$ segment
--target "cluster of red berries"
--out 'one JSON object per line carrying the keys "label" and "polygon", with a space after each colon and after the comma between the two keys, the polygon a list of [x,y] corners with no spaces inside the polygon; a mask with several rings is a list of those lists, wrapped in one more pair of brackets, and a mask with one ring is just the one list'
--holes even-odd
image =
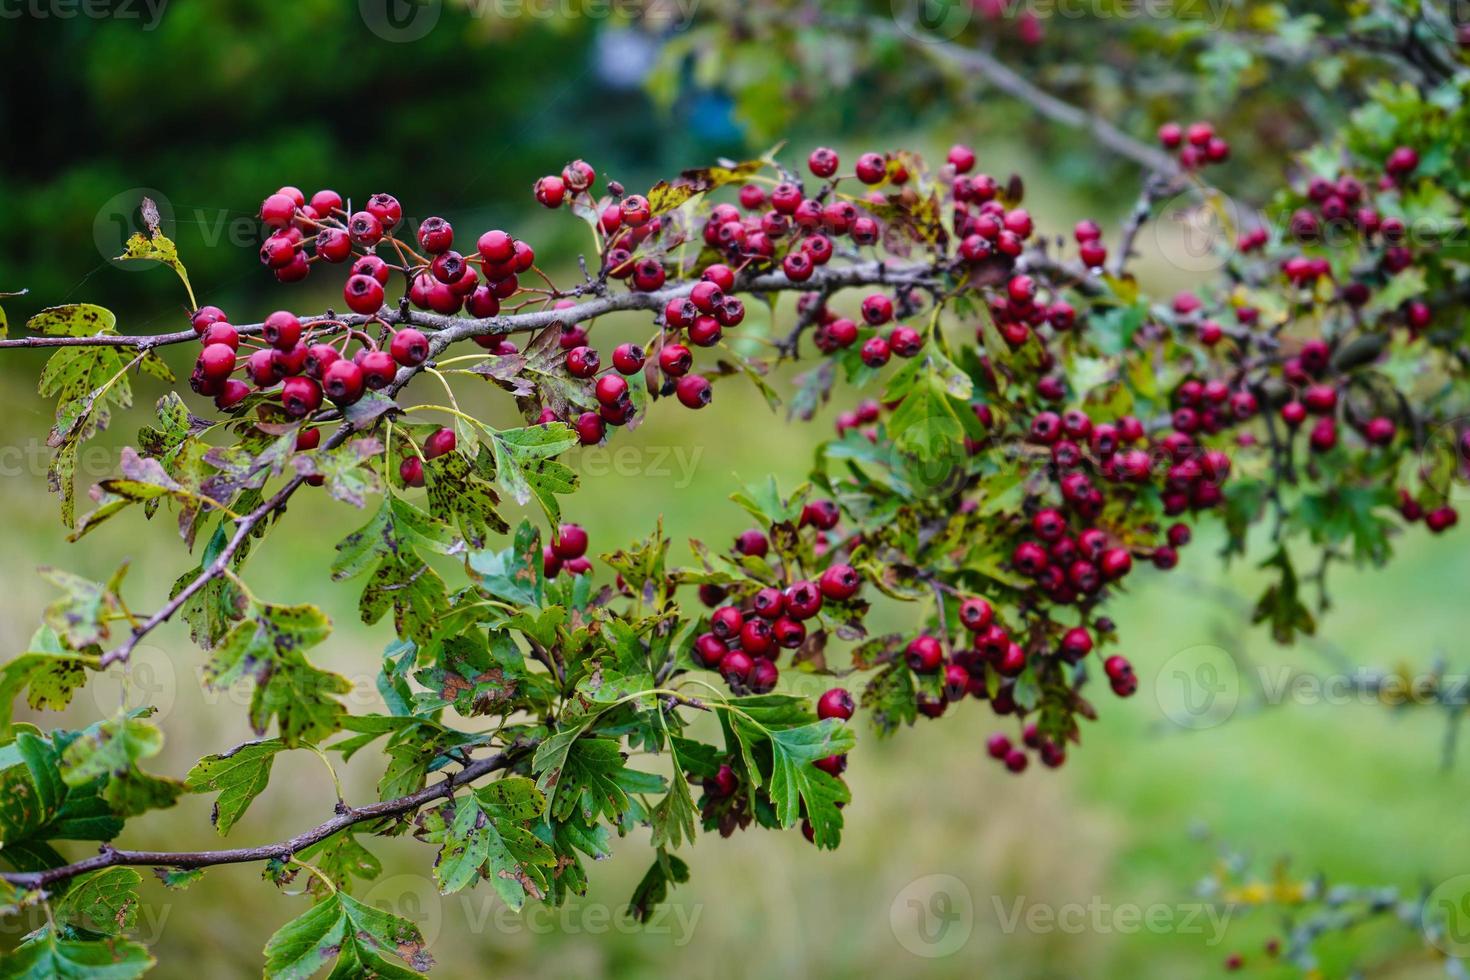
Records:
{"label": "cluster of red berries", "polygon": [[[498,314],[501,301],[519,291],[518,275],[533,268],[535,257],[532,247],[500,230],[486,231],[477,241],[477,254],[467,257],[454,249],[454,229],[441,217],[428,217],[418,227],[415,244],[392,234],[404,222],[401,204],[391,193],[373,194],[362,209],[349,213],[340,194],[331,190],[317,191],[308,202],[301,190],[288,186],[265,198],[260,209],[261,220],[274,230],[261,247],[260,258],[284,283],[304,279],[315,262],[338,264],[353,260],[344,287],[344,302],[355,314],[373,315],[383,307],[387,282],[395,270],[408,276],[408,300],[416,307],[451,316],[463,308],[479,319]],[[386,262],[377,251],[390,246],[400,264]]]}
{"label": "cluster of red berries", "polygon": [[1043,765],[1055,769],[1063,765],[1066,757],[1064,747],[1053,740],[1041,735],[1035,722],[1024,725],[1021,746],[1016,746],[1009,737],[1002,733],[994,733],[986,740],[986,751],[990,757],[1004,764],[1009,771],[1018,774],[1024,772],[1030,761],[1025,749],[1035,751]]}
{"label": "cluster of red berries", "polygon": [[[992,321],[1008,346],[1013,350],[1022,347],[1037,329],[1045,324],[1060,334],[1070,331],[1076,323],[1076,310],[1062,299],[1044,303],[1038,296],[1039,285],[1031,275],[1017,274],[1008,279],[1004,293],[996,292],[986,298]],[[1048,400],[1059,401],[1066,395],[1058,377],[1051,376],[1042,379],[1038,386],[1038,393]],[[1041,354],[1041,367],[1048,371],[1053,363],[1052,355],[1043,347]],[[983,327],[977,327],[977,339],[984,343]]]}
{"label": "cluster of red berries", "polygon": [[[780,679],[776,661],[782,649],[798,649],[808,638],[807,622],[817,616],[825,602],[845,603],[858,593],[862,579],[853,567],[843,563],[830,564],[816,580],[799,580],[784,588],[762,587],[741,604],[718,605],[709,616],[709,630],[696,636],[692,655],[701,666],[718,671],[732,688],[757,693],[770,692]],[[770,546],[763,533],[752,529],[738,538],[734,549],[741,555],[764,555]]]}
{"label": "cluster of red berries", "polygon": [[585,575],[593,569],[586,555],[590,539],[585,529],[574,523],[562,523],[554,539],[543,547],[543,572],[546,579],[554,578],[563,571],[574,576]]}
{"label": "cluster of red berries", "polygon": [[959,242],[958,254],[965,262],[978,263],[993,258],[1009,261],[1018,258],[1035,229],[1033,219],[1022,207],[1007,208],[1001,199],[1003,186],[992,176],[984,173],[971,174],[977,159],[973,149],[957,143],[947,154],[948,169],[954,174],[950,189],[953,207],[953,222]]}
{"label": "cluster of red berries", "polygon": [[409,455],[400,463],[399,476],[404,485],[410,487],[423,487],[425,483],[424,462],[447,454],[455,450],[457,443],[457,437],[453,429],[445,427],[437,430],[429,435],[425,440],[421,450],[421,455]]}
{"label": "cluster of red berries", "polygon": [[1186,128],[1175,122],[1168,122],[1159,127],[1156,137],[1165,149],[1175,152],[1180,166],[1188,170],[1194,170],[1210,164],[1219,164],[1229,159],[1230,147],[1227,141],[1216,134],[1213,126],[1208,122],[1200,121],[1192,123]]}
{"label": "cluster of red berries", "polygon": [[[915,357],[923,351],[925,336],[913,328],[902,324],[894,324],[884,334],[879,330],[891,323],[895,316],[895,304],[892,298],[882,293],[871,294],[863,299],[860,305],[861,327],[857,320],[839,315],[824,303],[816,307],[821,298],[817,293],[803,295],[798,305],[798,312],[815,324],[813,339],[819,351],[829,354],[850,347],[860,339],[859,355],[864,365],[874,369],[884,367],[894,355],[905,358]],[[903,297],[903,302],[910,303],[912,297]]]}
{"label": "cluster of red berries", "polygon": [[[412,327],[394,330],[387,350],[382,350],[374,339],[338,320],[323,318],[305,324],[289,311],[278,311],[265,318],[258,343],[240,335],[217,306],[204,306],[192,313],[191,322],[203,345],[189,380],[194,392],[213,398],[221,410],[237,407],[254,391],[272,390],[288,417],[304,418],[321,407],[324,397],[341,407],[357,402],[366,391],[384,388],[393,382],[399,368],[420,365],[430,354],[427,336]],[[354,340],[361,344],[353,355],[346,354]],[[238,371],[250,380],[231,377]]]}

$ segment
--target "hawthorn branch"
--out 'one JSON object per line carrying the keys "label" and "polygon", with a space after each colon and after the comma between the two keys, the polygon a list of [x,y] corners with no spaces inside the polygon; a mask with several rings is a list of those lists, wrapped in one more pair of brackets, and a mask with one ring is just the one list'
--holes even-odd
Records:
{"label": "hawthorn branch", "polygon": [[117,849],[106,843],[97,855],[69,864],[34,872],[2,872],[0,879],[22,888],[44,888],[80,875],[115,866],[136,866],[185,869],[288,859],[297,853],[337,833],[360,823],[409,814],[438,799],[450,797],[455,790],[489,774],[506,768],[532,748],[528,745],[472,762],[439,782],[402,797],[360,807],[348,807],[341,804],[333,817],[289,839],[256,847],[198,851],[150,851]]}
{"label": "hawthorn branch", "polygon": [[[602,296],[570,308],[474,319],[384,307],[378,314],[335,317],[330,312],[309,322],[328,319],[353,327],[372,321],[429,327],[430,357],[421,365],[401,368],[386,391],[391,398],[452,343],[482,335],[503,335],[541,330],[554,324],[569,325],[610,313],[634,310],[661,311],[671,299],[687,295],[696,284],[692,279],[655,292],[631,292]],[[169,601],[133,629],[126,641],[101,656],[100,668],[127,661],[141,639],[172,618],[201,589],[225,573],[234,555],[260,524],[284,509],[292,495],[304,484],[307,476],[298,473],[253,511],[237,519],[235,531],[219,555]],[[878,284],[925,285],[939,282],[939,271],[931,264],[888,265],[880,261],[835,267],[825,267],[803,282],[794,282],[781,272],[753,276],[737,284],[737,292],[768,293],[792,290],[832,292],[843,287]],[[127,346],[145,350],[161,345],[198,340],[192,329],[184,332],[123,338],[108,334],[76,338],[34,337],[5,342],[3,346],[58,346],[47,341],[66,340],[70,345]],[[323,443],[326,450],[342,445],[359,427],[347,421]],[[261,323],[236,328],[242,334],[260,332]]]}
{"label": "hawthorn branch", "polygon": [[[326,321],[356,329],[372,322],[430,328],[432,351],[436,354],[453,342],[477,336],[517,334],[536,331],[556,323],[571,325],[615,312],[662,310],[669,300],[687,295],[696,283],[692,279],[654,292],[632,292],[604,295],[573,307],[503,315],[479,319],[445,315],[419,310],[398,310],[386,304],[378,313],[337,315],[330,311],[322,315],[301,318],[304,326]],[[877,261],[838,267],[823,267],[804,282],[794,282],[779,272],[750,277],[737,284],[736,292],[767,293],[794,290],[804,291],[833,290],[853,286],[882,284],[922,286],[938,283],[938,271],[931,265],[922,263],[894,266]],[[198,342],[199,335],[193,329],[150,335],[97,334],[79,337],[37,336],[0,340],[0,349],[68,347],[123,347],[147,350],[181,343]],[[263,322],[234,327],[241,336],[260,334]]]}

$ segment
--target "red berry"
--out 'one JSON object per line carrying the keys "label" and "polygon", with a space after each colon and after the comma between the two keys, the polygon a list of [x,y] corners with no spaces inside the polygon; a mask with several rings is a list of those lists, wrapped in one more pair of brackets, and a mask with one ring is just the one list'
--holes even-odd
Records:
{"label": "red berry", "polygon": [[728,683],[744,683],[749,677],[754,664],[752,658],[743,650],[734,650],[727,653],[719,664],[719,671]]}
{"label": "red berry", "polygon": [[922,634],[910,642],[906,650],[905,659],[911,669],[919,673],[932,673],[938,669],[943,660],[943,650],[937,638]]}
{"label": "red berry", "polygon": [[434,216],[428,218],[420,225],[417,236],[420,245],[428,254],[435,255],[445,252],[452,246],[454,235],[453,229],[450,223],[442,217]]}
{"label": "red berry", "polygon": [[823,593],[817,584],[803,579],[791,585],[785,592],[785,613],[794,620],[804,620],[816,615],[823,605]]}
{"label": "red berry", "polygon": [[[406,486],[415,487],[422,487],[425,483],[424,469],[421,460],[415,455],[402,460],[399,467],[399,475],[401,480]],[[547,575],[554,575],[555,571],[550,571]]]}
{"label": "red berry", "polygon": [[867,340],[863,345],[860,352],[860,356],[864,364],[873,369],[880,368],[887,364],[891,355],[890,345],[884,338],[876,336]]}
{"label": "red berry", "polygon": [[819,585],[822,595],[834,601],[845,601],[857,593],[861,585],[861,578],[852,566],[839,563],[830,566],[824,570],[819,579]]}
{"label": "red berry", "polygon": [[344,299],[349,308],[358,314],[367,315],[377,312],[383,305],[384,293],[382,285],[374,278],[364,275],[352,275],[346,282],[344,289]]}
{"label": "red berry", "polygon": [[390,341],[390,354],[395,361],[404,366],[411,367],[424,363],[429,354],[429,343],[427,337],[421,332],[411,327],[398,330]]}
{"label": "red berry", "polygon": [[581,445],[593,445],[601,441],[605,433],[605,427],[604,420],[595,412],[584,412],[578,416],[575,424]]}
{"label": "red berry", "polygon": [[866,184],[873,185],[880,183],[886,178],[887,164],[882,154],[872,153],[865,153],[858,158],[855,169],[856,175],[860,181]]}
{"label": "red berry", "polygon": [[745,556],[763,557],[768,553],[769,543],[765,535],[758,530],[752,529],[741,533],[736,539],[733,549]]}
{"label": "red berry", "polygon": [[439,428],[425,439],[423,449],[423,455],[425,459],[433,459],[448,454],[455,449],[457,442],[456,434],[452,428]]}
{"label": "red berry", "polygon": [[359,365],[351,361],[339,359],[334,361],[322,372],[320,379],[322,387],[328,397],[338,404],[349,404],[358,400],[362,395],[365,385],[364,375]]}
{"label": "red berry", "polygon": [[562,203],[565,195],[566,185],[562,178],[557,176],[546,176],[537,180],[534,189],[534,195],[539,203],[548,208],[558,208]]}
{"label": "red berry", "polygon": [[839,165],[839,157],[835,150],[825,147],[819,147],[810,154],[808,160],[808,166],[814,175],[821,178],[831,178],[836,172]]}
{"label": "red berry", "polygon": [[712,398],[712,387],[707,379],[699,375],[689,374],[679,378],[676,384],[676,395],[681,404],[689,408],[696,409],[702,408],[709,404]]}
{"label": "red berry", "polygon": [[305,416],[320,407],[322,400],[322,390],[315,380],[302,376],[287,378],[281,392],[282,403],[288,415],[297,418]]}
{"label": "red berry", "polygon": [[594,376],[600,368],[600,358],[596,350],[585,346],[579,346],[568,351],[565,360],[568,371],[574,378],[585,379]]}
{"label": "red berry", "polygon": [[265,224],[271,227],[283,228],[289,225],[294,217],[298,204],[292,197],[281,193],[276,193],[265,198],[260,209],[260,217]]}

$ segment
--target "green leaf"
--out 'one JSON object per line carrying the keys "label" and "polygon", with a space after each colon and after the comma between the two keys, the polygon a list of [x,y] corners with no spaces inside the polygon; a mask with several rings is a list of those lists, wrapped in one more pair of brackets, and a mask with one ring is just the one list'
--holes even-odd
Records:
{"label": "green leaf", "polygon": [[142,200],[142,215],[151,232],[149,238],[138,232],[131,236],[125,245],[124,252],[115,258],[119,260],[147,260],[156,261],[173,269],[184,285],[189,297],[191,308],[196,305],[186,269],[179,258],[176,245],[159,231],[156,205],[146,197]]}
{"label": "green leaf", "polygon": [[[730,723],[741,743],[753,781],[759,786],[764,782],[781,826],[790,828],[800,819],[803,806],[815,832],[815,841],[819,847],[834,848],[838,844],[843,821],[838,805],[850,801],[850,794],[842,781],[813,766],[814,762],[825,757],[848,752],[856,744],[852,729],[834,718],[788,728],[770,728],[743,715],[734,715]],[[770,747],[771,765],[768,777],[753,762],[753,747],[762,741]]]}
{"label": "green leaf", "polygon": [[52,866],[62,860],[42,842],[54,839],[111,840],[123,826],[100,794],[106,778],[100,777],[84,785],[68,786],[61,773],[61,751],[67,744],[59,735],[55,745],[30,729],[17,731],[15,741],[0,750],[0,840],[5,858],[14,866],[25,867],[37,864],[30,856],[47,857],[41,866]]}
{"label": "green leaf", "polygon": [[107,583],[98,583],[67,572],[45,567],[39,569],[41,576],[63,591],[64,595],[46,608],[44,615],[45,624],[72,649],[78,650],[97,645],[107,640],[111,636],[110,620],[121,618],[123,606],[117,593],[128,567],[124,563]]}
{"label": "green leaf", "polygon": [[655,847],[677,848],[686,840],[692,843],[696,835],[698,824],[698,813],[685,773],[693,768],[695,761],[692,754],[681,747],[693,745],[709,749],[701,743],[691,743],[684,739],[670,738],[670,749],[674,769],[668,792],[651,813],[652,829],[652,842]]}
{"label": "green leaf", "polygon": [[[349,891],[353,879],[374,880],[381,874],[382,868],[380,861],[357,840],[357,835],[350,828],[334,834],[300,852],[297,856],[310,864],[332,881],[334,887]],[[317,876],[312,876],[308,886],[314,893],[320,894],[326,888]]]}
{"label": "green leaf", "polygon": [[66,748],[62,755],[61,774],[67,786],[77,787],[99,778],[107,778],[101,796],[115,812],[124,817],[173,806],[184,791],[183,783],[172,779],[155,776],[141,769],[139,763],[158,754],[163,744],[163,733],[141,714],[119,716],[90,727]]}
{"label": "green leaf", "polygon": [[[423,934],[410,921],[359,902],[338,890],[277,931],[265,945],[265,976],[271,980],[306,980],[336,960],[333,976],[347,977],[368,976],[387,978],[416,977],[432,966],[432,959],[424,949]],[[408,964],[407,969],[387,958],[391,956]]]}
{"label": "green leaf", "polygon": [[97,656],[78,654],[64,649],[56,632],[49,626],[41,626],[33,636],[27,650],[0,668],[0,738],[11,732],[15,699],[26,690],[26,704],[33,710],[61,710],[69,704],[76,689],[86,682],[86,667],[97,668]]}
{"label": "green leaf", "polygon": [[241,744],[225,753],[207,756],[200,760],[185,777],[186,791],[193,793],[216,792],[220,794],[214,805],[211,818],[220,836],[225,836],[253,801],[267,787],[275,756],[286,747],[279,739],[269,739]]}
{"label": "green leaf", "polygon": [[542,563],[542,552],[539,533],[529,521],[523,521],[516,530],[511,547],[497,552],[473,551],[469,557],[470,568],[481,575],[484,588],[493,595],[518,605],[529,605],[538,607],[542,605],[545,586]]}
{"label": "green leaf", "polygon": [[136,869],[113,867],[83,876],[75,880],[52,909],[55,918],[85,931],[110,936],[116,936],[134,928],[139,900],[136,890],[142,879]]}
{"label": "green leaf", "polygon": [[0,961],[0,978],[24,978],[28,980],[131,980],[149,971],[157,963],[147,948],[138,943],[116,939],[92,941],[59,939],[48,926]]}
{"label": "green leaf", "polygon": [[569,748],[551,799],[551,811],[554,819],[565,820],[579,810],[585,822],[592,823],[600,815],[616,825],[625,824],[630,817],[641,818],[644,812],[633,796],[640,793],[661,792],[665,785],[662,777],[629,769],[619,741],[612,738],[586,737],[574,741]]}
{"label": "green leaf", "polygon": [[548,891],[548,872],[543,869],[556,865],[555,851],[531,831],[528,823],[540,815],[546,800],[528,777],[505,777],[427,813],[423,819],[422,839],[442,845],[434,870],[442,893],[452,894],[482,877],[487,877],[505,902],[518,911],[527,897],[542,899]]}
{"label": "green leaf", "polygon": [[253,616],[237,624],[224,639],[203,672],[205,681],[215,688],[227,687],[246,676],[256,683],[249,710],[250,723],[257,734],[264,734],[274,716],[281,739],[287,747],[318,741],[340,728],[344,708],[335,696],[351,691],[351,684],[339,675],[318,669],[305,658],[304,651],[322,642],[331,631],[330,620],[313,605],[286,606],[260,603],[253,607]]}
{"label": "green leaf", "polygon": [[677,857],[660,848],[654,862],[636,887],[627,910],[629,915],[640,922],[647,922],[657,907],[667,900],[668,893],[674,885],[689,881],[689,870],[687,864]]}
{"label": "green leaf", "polygon": [[382,493],[383,487],[379,472],[374,463],[383,451],[383,444],[377,438],[357,438],[331,449],[321,449],[296,454],[292,460],[297,472],[302,475],[322,477],[325,481],[325,488],[332,497],[357,507],[365,507],[367,495]]}
{"label": "green leaf", "polygon": [[502,485],[518,503],[525,505],[534,495],[553,524],[560,522],[560,507],[555,495],[573,493],[579,484],[576,473],[553,458],[578,444],[576,430],[563,422],[490,432],[497,476]]}
{"label": "green leaf", "polygon": [[174,868],[153,868],[154,874],[165,887],[171,890],[184,890],[201,879],[205,873],[205,868],[184,869]]}
{"label": "green leaf", "polygon": [[498,512],[499,498],[492,487],[472,470],[470,462],[462,452],[454,451],[430,460],[425,464],[425,476],[430,513],[443,522],[456,524],[466,542],[473,548],[484,548],[491,533],[504,533],[510,527]]}
{"label": "green leaf", "polygon": [[1316,628],[1315,619],[1300,599],[1297,575],[1286,551],[1283,546],[1261,564],[1262,568],[1277,568],[1280,573],[1279,580],[1267,588],[1258,601],[1252,616],[1252,623],[1268,622],[1275,641],[1284,644],[1292,644],[1298,631],[1313,636]]}

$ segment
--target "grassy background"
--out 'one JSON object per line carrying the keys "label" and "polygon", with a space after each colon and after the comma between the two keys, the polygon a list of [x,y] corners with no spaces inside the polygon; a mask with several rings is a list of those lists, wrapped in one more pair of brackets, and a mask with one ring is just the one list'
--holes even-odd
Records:
{"label": "grassy background", "polygon": [[[1212,975],[1230,949],[1258,964],[1260,944],[1282,926],[1268,914],[1236,915],[1223,942],[1202,922],[1180,923],[1221,842],[1335,881],[1413,886],[1463,873],[1470,836],[1463,812],[1470,762],[1439,771],[1443,718],[1433,711],[1295,704],[1254,712],[1243,705],[1228,724],[1192,733],[1169,724],[1155,695],[1184,649],[1214,643],[1239,663],[1318,670],[1327,663],[1317,650],[1277,648],[1216,590],[1252,597],[1261,581],[1247,564],[1222,570],[1206,530],[1171,575],[1142,570],[1113,609],[1141,688],[1127,703],[1098,692],[1102,716],[1064,769],[1012,777],[983,755],[984,738],[999,726],[973,702],[884,744],[865,737],[848,775],[855,796],[842,849],[819,854],[794,831],[702,840],[686,855],[694,874],[656,928],[634,933],[617,915],[650,857],[645,835],[636,835],[593,871],[591,893],[566,911],[514,919],[484,889],[440,899],[426,874],[431,849],[408,838],[381,842],[384,873],[366,897],[416,919],[433,941],[439,976],[769,976],[1097,977]],[[662,516],[680,559],[689,536],[722,544],[748,524],[726,495],[740,483],[773,473],[788,487],[801,479],[843,396],[810,426],[786,424],[741,383],[724,383],[712,407],[697,416],[666,404],[607,451],[580,454],[585,487],[568,508],[605,551],[643,534]],[[42,358],[21,354],[0,362],[0,483],[8,508],[0,650],[21,651],[50,592],[30,569],[50,563],[99,578],[131,558],[130,600],[149,609],[191,560],[176,537],[133,514],[68,547],[45,487],[43,442],[50,415],[32,394]],[[1436,649],[1459,655],[1469,557],[1459,540],[1412,534],[1386,574],[1338,573],[1322,637],[1358,664],[1423,668]],[[157,947],[160,977],[254,975],[265,938],[304,902],[280,899],[253,867],[218,869],[185,894],[147,884],[139,932]],[[178,776],[202,753],[221,751],[248,737],[241,692],[207,693],[197,681],[202,656],[172,624],[141,647],[131,668],[93,681],[66,713],[34,719],[42,725],[85,724],[122,704],[156,703],[170,740],[155,769]],[[245,573],[254,590],[272,600],[320,602],[338,627],[319,658],[368,690],[387,631],[356,622],[356,584],[327,581],[332,544],[364,519],[350,509],[304,493]],[[580,243],[573,218],[530,212],[523,181],[473,180],[461,194],[414,186],[412,160],[357,161],[367,188],[397,187],[411,209],[423,198],[467,227],[505,222],[565,269]],[[52,276],[69,287],[18,304],[127,297],[124,330],[172,329],[179,321],[176,285],[164,271],[142,276],[99,263],[85,222],[63,234]],[[230,272],[199,277],[199,296],[253,319],[286,302],[301,310],[336,301],[334,276],[284,295],[267,288],[249,245],[205,244],[179,229],[186,260]],[[332,791],[316,758],[296,752],[278,761],[271,787],[231,835],[240,844],[279,839],[325,817]],[[1374,924],[1329,942],[1324,967],[1333,976],[1355,959],[1384,964],[1379,976],[1437,976],[1410,931]],[[511,141],[521,170],[553,170],[597,111],[596,100],[568,98],[532,116]],[[1028,172],[1032,211],[1055,228],[1085,212],[1111,221],[1106,205],[1077,198],[1014,148],[983,146],[982,167]],[[189,799],[129,826],[120,843],[140,847],[218,847],[204,799]],[[93,201],[124,187],[162,184],[176,201],[203,200],[214,180],[179,161],[145,174],[118,156],[76,197]],[[618,174],[639,187],[675,149],[690,164],[712,149],[661,119],[637,154],[623,147]],[[242,214],[281,180],[302,180],[292,161],[229,150],[224,157],[243,174],[221,206]],[[106,476],[162,389],[142,383],[134,412],[124,413],[79,467],[79,487]],[[935,874],[951,908],[972,910],[935,945],[915,943],[909,898],[942,913]],[[1171,231],[1146,239],[1145,278],[1164,290],[1185,282]],[[1017,900],[1023,909],[1083,906],[1090,916],[1082,929],[1007,927]],[[378,774],[370,752],[343,769],[350,800],[368,800]],[[1162,907],[1176,926],[1147,930],[1092,908]],[[951,133],[874,135],[874,144],[942,148]],[[603,348],[639,335],[638,324],[605,322],[597,330]],[[490,418],[507,418],[505,404],[471,395],[465,401]],[[34,182],[60,193],[66,170]],[[76,153],[77,170],[96,175],[95,161]],[[650,118],[636,99],[625,115]],[[764,329],[755,315],[743,334]]]}

